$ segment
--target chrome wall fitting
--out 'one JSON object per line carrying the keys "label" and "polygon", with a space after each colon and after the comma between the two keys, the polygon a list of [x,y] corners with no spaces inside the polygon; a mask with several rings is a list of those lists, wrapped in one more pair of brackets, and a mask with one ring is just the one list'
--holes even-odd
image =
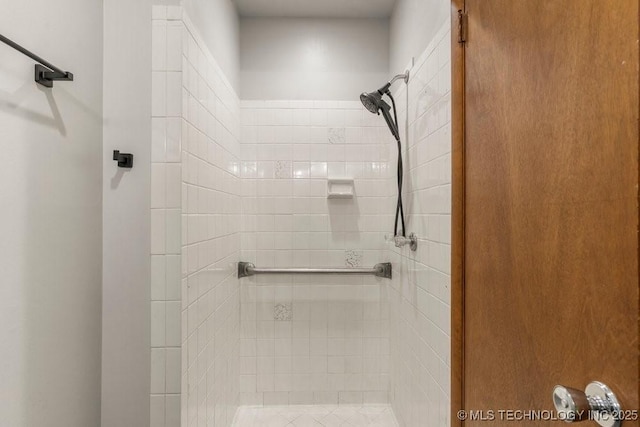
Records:
{"label": "chrome wall fitting", "polygon": [[412,251],[416,251],[418,246],[418,239],[415,233],[410,233],[409,237],[399,236],[395,236],[393,239],[396,247],[401,248],[408,245]]}

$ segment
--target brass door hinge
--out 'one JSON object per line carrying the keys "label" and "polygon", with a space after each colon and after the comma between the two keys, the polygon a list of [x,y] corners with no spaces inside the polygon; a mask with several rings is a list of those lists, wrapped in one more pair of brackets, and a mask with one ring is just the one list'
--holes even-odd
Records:
{"label": "brass door hinge", "polygon": [[467,39],[468,15],[464,12],[462,10],[458,10],[458,43],[465,43]]}

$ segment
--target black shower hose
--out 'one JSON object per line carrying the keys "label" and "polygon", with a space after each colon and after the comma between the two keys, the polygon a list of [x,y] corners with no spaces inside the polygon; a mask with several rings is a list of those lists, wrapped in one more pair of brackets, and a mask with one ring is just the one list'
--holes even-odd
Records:
{"label": "black shower hose", "polygon": [[399,132],[396,104],[394,99],[390,91],[387,91],[387,95],[391,98],[394,113],[395,131],[392,128],[391,131],[395,138],[397,143],[398,152],[397,171],[397,178],[398,192],[394,228],[394,236],[398,236],[398,219],[401,218],[402,232],[401,236],[406,237],[405,228],[405,222],[402,197],[403,177],[403,170],[402,149],[401,140]]}

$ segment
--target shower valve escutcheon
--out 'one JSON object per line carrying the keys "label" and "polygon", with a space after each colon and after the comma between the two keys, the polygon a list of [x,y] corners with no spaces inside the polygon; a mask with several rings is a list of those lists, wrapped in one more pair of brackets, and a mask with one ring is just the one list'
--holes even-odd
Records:
{"label": "shower valve escutcheon", "polygon": [[393,240],[396,247],[401,248],[408,245],[412,251],[416,251],[418,244],[418,239],[414,232],[407,237],[399,235],[393,237]]}
{"label": "shower valve escutcheon", "polygon": [[590,420],[597,422],[601,427],[619,427],[621,424],[621,417],[622,413],[620,405],[615,395],[608,386],[600,382],[594,381],[587,385],[584,392],[573,388],[565,387],[561,385],[555,385],[553,392],[553,402],[559,418],[569,423]]}

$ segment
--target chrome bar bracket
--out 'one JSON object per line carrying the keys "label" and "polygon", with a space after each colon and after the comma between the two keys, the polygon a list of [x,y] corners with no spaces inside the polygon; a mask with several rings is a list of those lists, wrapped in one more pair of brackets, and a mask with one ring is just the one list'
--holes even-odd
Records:
{"label": "chrome bar bracket", "polygon": [[253,267],[255,266],[251,263],[247,262],[238,262],[238,278],[248,277],[254,275],[248,271],[249,267]]}
{"label": "chrome bar bracket", "polygon": [[380,264],[376,264],[374,268],[377,270],[375,274],[376,277],[381,277],[389,279],[392,279],[392,264],[390,263],[378,263]]}

